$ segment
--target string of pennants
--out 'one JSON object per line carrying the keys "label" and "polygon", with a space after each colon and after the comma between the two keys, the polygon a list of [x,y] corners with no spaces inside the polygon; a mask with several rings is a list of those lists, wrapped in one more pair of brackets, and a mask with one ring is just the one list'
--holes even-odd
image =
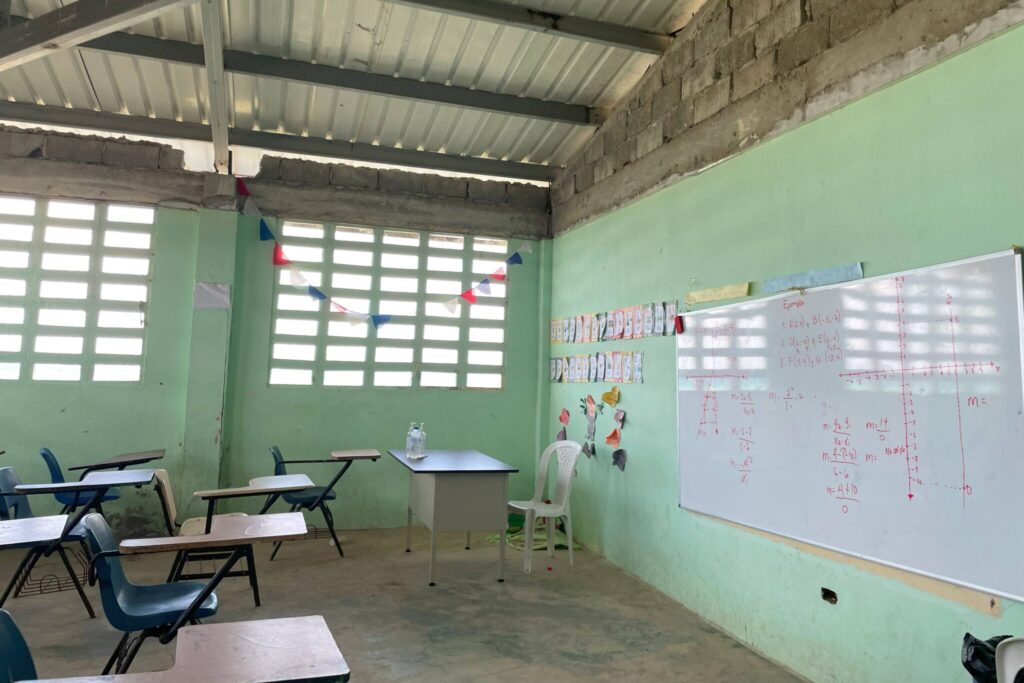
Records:
{"label": "string of pennants", "polygon": [[[272,262],[275,267],[289,268],[290,285],[306,288],[310,297],[319,301],[329,300],[330,310],[341,318],[354,324],[370,320],[376,329],[391,321],[393,316],[387,314],[358,312],[350,309],[330,297],[317,287],[309,283],[300,270],[287,256],[252,197],[250,192],[243,179],[239,178],[236,181],[236,193],[243,201],[242,215],[259,217],[259,240],[265,242],[270,241],[274,243]],[[506,267],[523,264],[523,254],[532,254],[532,245],[528,242],[523,242],[505,261],[505,265],[500,267],[474,286],[442,303],[450,313],[455,313],[461,301],[471,305],[477,303],[477,294],[487,295],[491,294],[491,284],[495,282],[506,282],[508,278]]]}

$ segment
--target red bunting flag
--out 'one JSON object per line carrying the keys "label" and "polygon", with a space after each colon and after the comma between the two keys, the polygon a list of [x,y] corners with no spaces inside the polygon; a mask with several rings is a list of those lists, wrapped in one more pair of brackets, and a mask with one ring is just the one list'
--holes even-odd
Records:
{"label": "red bunting flag", "polygon": [[340,304],[335,302],[336,301],[331,300],[330,305],[331,309],[336,312],[340,313],[344,313],[348,311],[348,309]]}
{"label": "red bunting flag", "polygon": [[500,268],[500,269],[491,274],[488,279],[500,282],[505,281],[507,277],[504,268]]}
{"label": "red bunting flag", "polygon": [[246,184],[242,178],[236,178],[236,192],[239,196],[244,197],[250,197],[250,192],[248,189]]}
{"label": "red bunting flag", "polygon": [[280,244],[275,241],[275,245],[273,255],[273,265],[278,266],[288,265],[292,262],[286,258]]}
{"label": "red bunting flag", "polygon": [[477,299],[476,295],[471,288],[460,295],[460,299],[461,298],[472,304],[476,303]]}

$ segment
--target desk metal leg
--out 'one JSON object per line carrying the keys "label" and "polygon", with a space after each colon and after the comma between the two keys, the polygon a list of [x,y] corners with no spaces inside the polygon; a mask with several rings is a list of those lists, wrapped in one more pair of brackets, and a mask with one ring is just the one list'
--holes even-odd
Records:
{"label": "desk metal leg", "polygon": [[90,618],[95,618],[95,613],[92,606],[81,585],[73,567],[69,561],[63,546],[57,546],[57,551],[73,582],[74,586],[87,610]]}
{"label": "desk metal leg", "polygon": [[505,561],[506,549],[506,529],[501,529],[499,533],[500,538],[499,543],[499,563],[498,582],[504,582]]}
{"label": "desk metal leg", "polygon": [[160,638],[161,644],[166,644],[175,638],[177,631],[192,619],[204,602],[234,565],[246,552],[246,546],[234,548],[231,554],[219,568],[189,606],[179,616],[172,625]]}
{"label": "desk metal leg", "polygon": [[[86,504],[77,512],[68,519],[63,529],[59,538],[47,547],[44,554],[48,557],[60,546],[64,543],[68,535],[81,521],[84,517],[102,498],[106,494],[110,487],[104,487],[94,491],[92,496]],[[76,500],[79,493],[76,493]]]}
{"label": "desk metal leg", "polygon": [[437,534],[432,528],[431,533],[431,551],[429,567],[429,586],[435,586],[435,575],[434,570],[436,558],[437,544]]}
{"label": "desk metal leg", "polygon": [[41,555],[42,551],[42,547],[33,547],[28,550],[17,568],[0,600],[0,607],[2,607],[11,593],[20,582],[23,572],[27,572],[27,566]]}
{"label": "desk metal leg", "polygon": [[407,507],[407,517],[406,540],[405,552],[407,553],[411,552],[411,529],[413,513],[411,507]]}

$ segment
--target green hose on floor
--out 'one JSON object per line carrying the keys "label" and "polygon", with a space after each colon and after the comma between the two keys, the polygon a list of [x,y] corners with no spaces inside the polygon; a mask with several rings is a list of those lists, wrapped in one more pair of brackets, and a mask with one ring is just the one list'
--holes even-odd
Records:
{"label": "green hose on floor", "polygon": [[[526,518],[522,515],[511,514],[509,518],[509,529],[506,535],[506,542],[508,547],[518,550],[525,550],[526,536],[524,524]],[[537,519],[533,536],[533,550],[547,550],[547,524],[545,519]],[[559,522],[553,536],[556,549],[567,549],[568,545],[563,526]],[[486,537],[487,542],[494,544],[499,543],[500,537],[497,533]],[[573,549],[577,550],[581,549],[581,545],[574,542]]]}

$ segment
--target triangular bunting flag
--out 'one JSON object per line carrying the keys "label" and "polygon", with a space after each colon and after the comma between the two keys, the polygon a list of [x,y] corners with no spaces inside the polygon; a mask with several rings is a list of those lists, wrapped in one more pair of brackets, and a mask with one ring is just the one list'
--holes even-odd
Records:
{"label": "triangular bunting flag", "polygon": [[517,252],[529,254],[532,254],[532,244],[528,242],[524,242],[517,247]]}
{"label": "triangular bunting flag", "polygon": [[290,284],[294,286],[305,286],[308,284],[308,280],[304,276],[298,268],[293,267],[289,269],[290,279]]}
{"label": "triangular bunting flag", "polygon": [[488,295],[491,293],[490,285],[488,279],[484,279],[478,284],[477,289],[481,294]]}
{"label": "triangular bunting flag", "polygon": [[477,302],[477,298],[475,294],[472,289],[471,289],[461,293],[459,297],[472,304]]}
{"label": "triangular bunting flag", "polygon": [[260,212],[255,202],[251,196],[247,196],[243,205],[243,214],[249,216],[259,216]]}
{"label": "triangular bunting flag", "polygon": [[275,239],[275,237],[271,231],[266,221],[261,218],[260,223],[260,233],[259,233],[261,241],[270,241]]}
{"label": "triangular bunting flag", "polygon": [[504,267],[503,267],[491,274],[488,279],[498,282],[502,282],[506,280],[506,275]]}
{"label": "triangular bunting flag", "polygon": [[309,284],[307,292],[313,298],[318,300],[322,300],[326,299],[326,295],[322,291],[315,287]]}
{"label": "triangular bunting flag", "polygon": [[288,265],[292,262],[286,258],[280,243],[275,242],[275,245],[273,253],[273,265],[278,266]]}
{"label": "triangular bunting flag", "polygon": [[459,296],[444,302],[444,307],[449,311],[447,312],[454,314],[457,310],[458,306]]}
{"label": "triangular bunting flag", "polygon": [[340,313],[344,313],[348,312],[348,309],[335,301],[331,300],[330,303],[330,307],[332,311]]}
{"label": "triangular bunting flag", "polygon": [[506,263],[511,265],[522,264],[523,260],[521,254],[517,251],[511,255],[507,260],[506,258]]}
{"label": "triangular bunting flag", "polygon": [[378,328],[387,323],[392,319],[392,315],[375,315],[377,314],[371,316],[374,327]]}
{"label": "triangular bunting flag", "polygon": [[236,178],[236,192],[239,196],[244,197],[250,197],[250,192],[248,189],[246,184],[242,178]]}

